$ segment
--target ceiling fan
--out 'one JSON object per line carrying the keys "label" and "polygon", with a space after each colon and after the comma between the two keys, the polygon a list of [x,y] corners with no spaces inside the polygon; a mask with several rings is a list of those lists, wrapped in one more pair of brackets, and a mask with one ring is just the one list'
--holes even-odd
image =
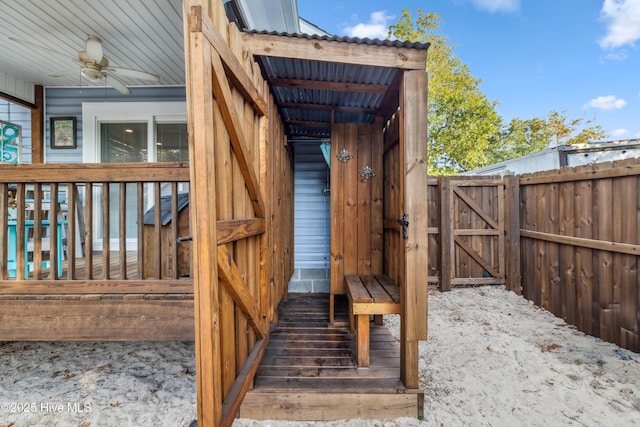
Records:
{"label": "ceiling fan", "polygon": [[76,67],[55,72],[49,73],[49,76],[58,77],[80,73],[85,79],[94,83],[105,81],[122,94],[128,95],[132,93],[119,76],[158,82],[161,81],[157,75],[141,71],[130,69],[110,66],[108,59],[103,54],[103,48],[101,39],[93,35],[88,35],[86,41],[86,50],[78,52],[77,58],[70,57],[66,54],[23,40],[18,39],[11,37],[10,39],[24,45],[61,56],[65,57],[80,65],[80,68]]}

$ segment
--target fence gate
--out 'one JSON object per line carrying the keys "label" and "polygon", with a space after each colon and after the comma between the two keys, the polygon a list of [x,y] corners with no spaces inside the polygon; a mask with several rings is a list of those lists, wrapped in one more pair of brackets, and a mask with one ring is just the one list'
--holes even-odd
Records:
{"label": "fence gate", "polygon": [[440,289],[447,292],[453,286],[499,284],[505,284],[505,258],[505,187],[502,179],[464,179],[464,177],[439,177],[438,184],[440,195],[440,270],[441,278]]}

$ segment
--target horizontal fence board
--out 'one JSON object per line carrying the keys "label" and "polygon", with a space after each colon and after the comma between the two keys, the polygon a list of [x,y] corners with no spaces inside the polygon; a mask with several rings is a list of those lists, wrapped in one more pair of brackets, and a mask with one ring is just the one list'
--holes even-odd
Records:
{"label": "horizontal fence board", "polygon": [[189,181],[189,167],[188,163],[159,162],[157,163],[128,163],[90,164],[86,163],[78,164],[34,164],[0,165],[0,182],[5,183],[21,182],[26,183],[59,183],[66,182],[89,183],[112,182],[162,182]]}
{"label": "horizontal fence board", "polygon": [[595,249],[624,254],[635,255],[640,255],[640,245],[629,244],[583,238],[570,236],[566,236],[555,234],[521,229],[521,236],[527,238],[575,246],[583,248]]}

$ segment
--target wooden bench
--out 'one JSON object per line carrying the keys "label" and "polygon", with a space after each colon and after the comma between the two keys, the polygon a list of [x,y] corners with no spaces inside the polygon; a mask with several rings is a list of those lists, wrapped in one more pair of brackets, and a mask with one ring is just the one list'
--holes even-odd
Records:
{"label": "wooden bench", "polygon": [[370,342],[369,329],[370,315],[400,314],[400,290],[396,283],[386,275],[361,275],[353,274],[344,276],[345,286],[349,303],[349,312],[351,331],[356,333],[356,359],[359,367],[369,367],[369,352]]}

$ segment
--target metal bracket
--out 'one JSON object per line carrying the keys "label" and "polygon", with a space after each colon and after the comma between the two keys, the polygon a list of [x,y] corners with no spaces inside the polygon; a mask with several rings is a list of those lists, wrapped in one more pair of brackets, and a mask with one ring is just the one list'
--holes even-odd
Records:
{"label": "metal bracket", "polygon": [[407,229],[410,223],[409,224],[408,217],[408,213],[404,212],[401,219],[398,219],[397,222],[401,225],[402,229],[402,234],[404,239],[408,241],[409,235],[408,237]]}

